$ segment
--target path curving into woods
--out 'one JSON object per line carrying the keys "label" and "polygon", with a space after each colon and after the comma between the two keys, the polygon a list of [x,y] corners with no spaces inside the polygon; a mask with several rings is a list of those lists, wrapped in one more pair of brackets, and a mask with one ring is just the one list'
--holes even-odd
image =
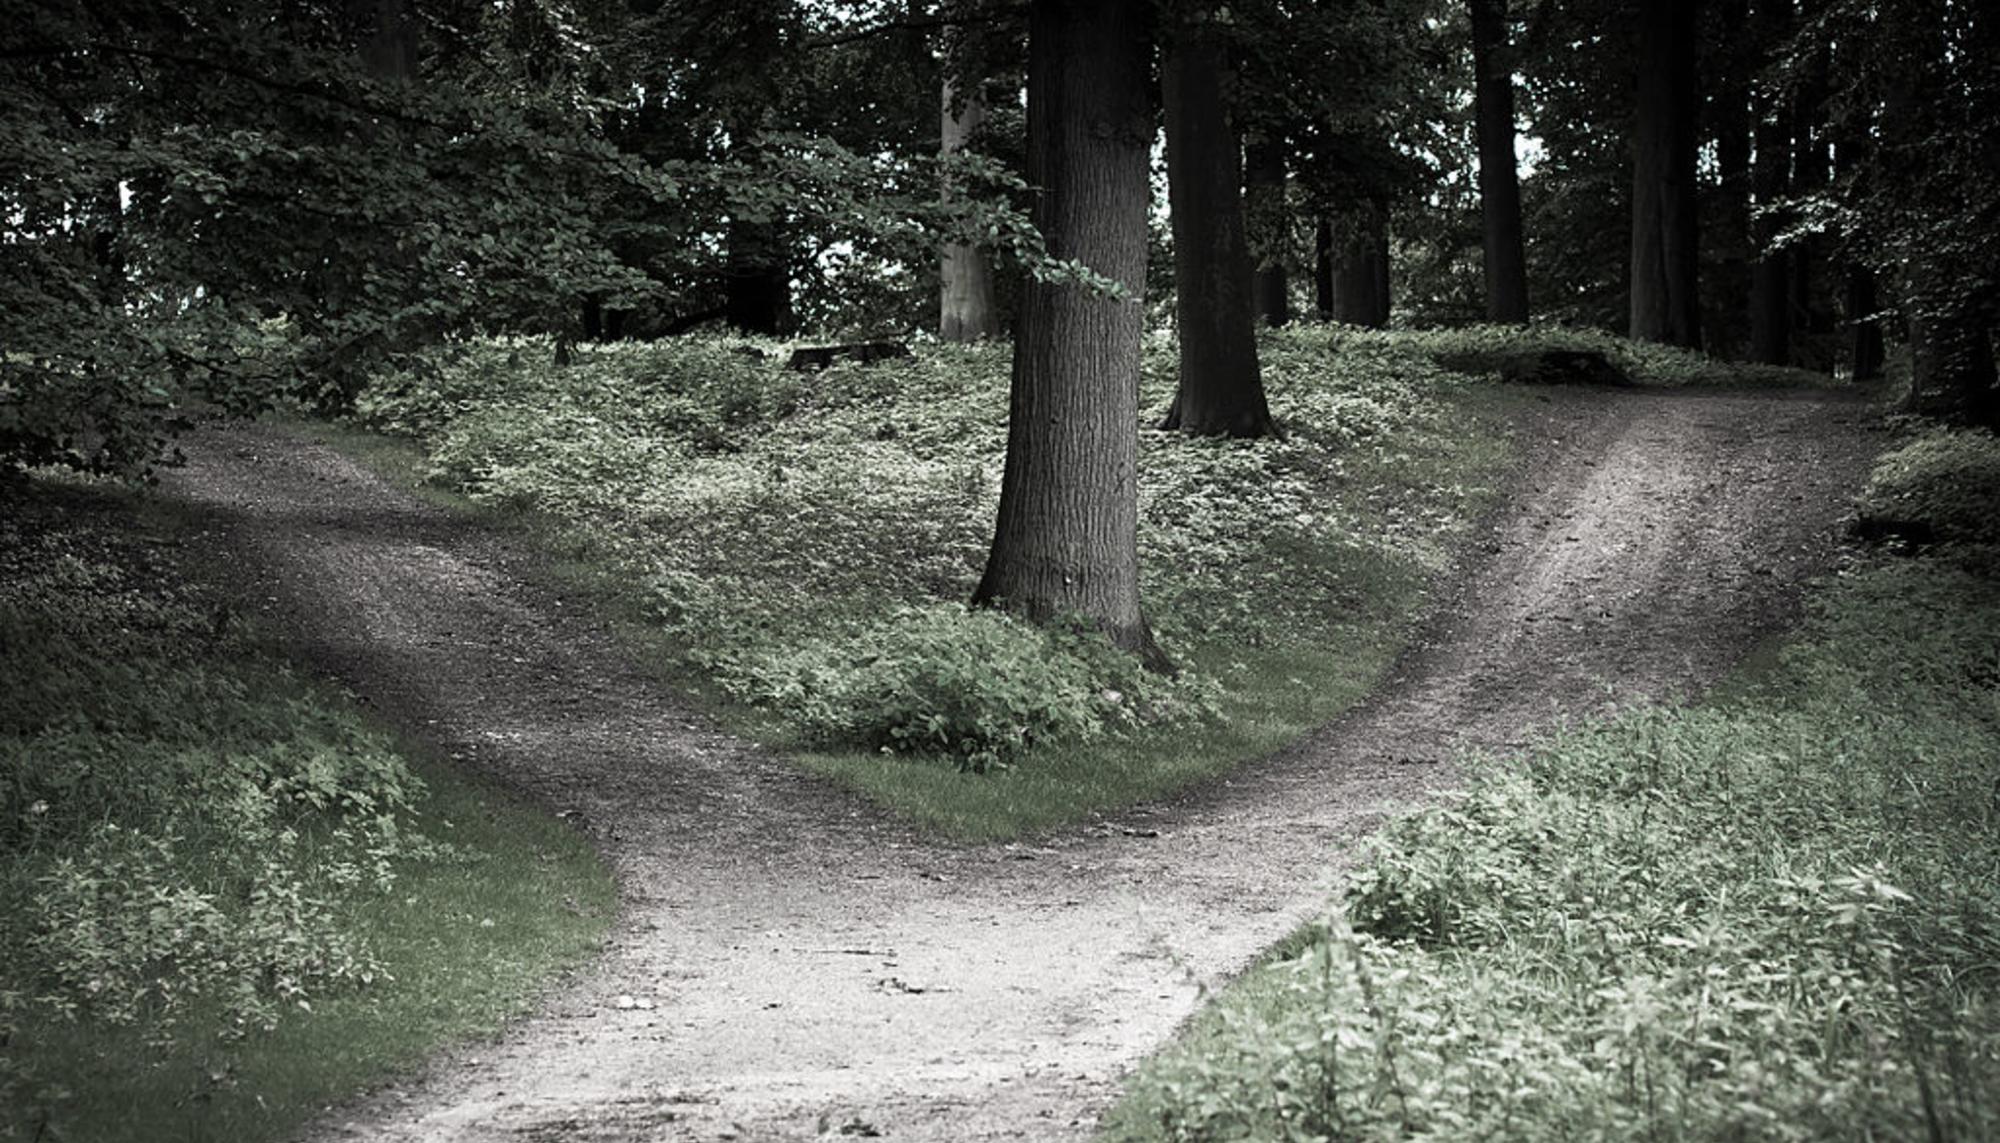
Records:
{"label": "path curving into woods", "polygon": [[258,426],[206,430],[185,443],[191,461],[167,486],[205,509],[243,598],[267,609],[302,651],[398,724],[582,823],[618,874],[625,907],[606,954],[493,1041],[454,1049],[419,1075],[324,1117],[314,1138],[404,1141],[806,1139],[864,1126],[897,1141],[1085,1138],[1124,1074],[1192,1012],[1202,985],[1219,983],[1320,907],[1339,865],[1382,815],[1448,780],[1457,750],[1512,745],[1557,720],[1700,687],[1794,615],[1802,583],[1833,565],[1841,516],[1876,447],[1869,408],[1848,397],[1810,392],[1554,392],[1518,426],[1528,458],[1513,496],[1386,687],[1365,706],[1290,750],[1167,804],[1032,843],[963,847],[930,840],[684,711],[591,618],[530,583],[531,552],[387,485],[337,453]]}

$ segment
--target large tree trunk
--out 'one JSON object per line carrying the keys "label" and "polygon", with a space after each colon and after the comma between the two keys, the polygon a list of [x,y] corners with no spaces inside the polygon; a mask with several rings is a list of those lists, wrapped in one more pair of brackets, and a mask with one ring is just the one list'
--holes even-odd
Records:
{"label": "large tree trunk", "polygon": [[[971,244],[949,243],[942,248],[940,260],[940,338],[948,342],[974,342],[1001,334],[991,263],[983,250]],[[985,107],[977,91],[968,93],[961,106],[954,110],[955,92],[948,78],[942,85],[941,133],[940,153],[947,157],[962,149],[984,121]]]}
{"label": "large tree trunk", "polygon": [[[1772,248],[1782,221],[1773,214],[1774,204],[1789,194],[1790,148],[1790,104],[1765,94],[1753,103],[1755,153],[1752,176],[1757,215],[1752,232],[1757,255],[1752,267],[1750,288],[1751,358],[1760,364],[1790,365],[1791,313],[1789,291],[1791,276],[1787,251]],[[1756,25],[1760,41],[1774,48],[1788,32],[1791,19],[1791,0],[1760,0]]]}
{"label": "large tree trunk", "polygon": [[1251,293],[1253,266],[1245,237],[1240,146],[1229,116],[1225,86],[1231,82],[1227,46],[1203,10],[1176,22],[1163,66],[1167,156],[1174,249],[1180,373],[1177,394],[1163,427],[1199,434],[1257,438],[1274,432],[1260,376]]}
{"label": "large tree trunk", "polygon": [[1634,140],[1634,177],[1630,307],[1630,335],[1635,339],[1657,341],[1689,348],[1700,347],[1699,252],[1697,161],[1699,94],[1695,67],[1697,3],[1693,0],[1640,0],[1638,104]]}
{"label": "large tree trunk", "polygon": [[1389,273],[1389,249],[1386,204],[1376,199],[1355,208],[1329,235],[1328,264],[1329,314],[1332,321],[1380,329],[1388,324],[1391,308]]}
{"label": "large tree trunk", "polygon": [[1282,327],[1291,319],[1288,270],[1291,223],[1286,198],[1286,152],[1282,137],[1260,132],[1245,142],[1245,192],[1246,230],[1256,268],[1252,286],[1253,304],[1258,319],[1269,327]]}
{"label": "large tree trunk", "polygon": [[728,247],[724,286],[726,320],[730,326],[747,333],[774,336],[785,332],[790,324],[790,277],[779,228],[773,223],[732,219],[727,230]]}
{"label": "large tree trunk", "polygon": [[1477,128],[1487,314],[1492,321],[1526,324],[1529,313],[1515,139],[1514,98],[1506,0],[1469,0],[1475,73],[1475,109]]}
{"label": "large tree trunk", "polygon": [[974,602],[1003,605],[1039,621],[1075,614],[1099,626],[1114,643],[1166,668],[1140,609],[1137,556],[1137,406],[1147,239],[1148,159],[1153,132],[1149,89],[1151,0],[1034,0],[1029,17],[1028,178],[1041,191],[1032,213],[1052,256],[1080,262],[1125,287],[1128,298],[1102,297],[1074,284],[1027,282],[1015,338],[1007,455],[994,542]]}

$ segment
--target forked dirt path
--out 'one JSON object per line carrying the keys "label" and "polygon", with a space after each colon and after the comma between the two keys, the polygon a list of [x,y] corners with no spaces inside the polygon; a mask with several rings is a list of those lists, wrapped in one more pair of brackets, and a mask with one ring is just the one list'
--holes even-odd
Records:
{"label": "forked dirt path", "polygon": [[583,823],[618,872],[626,905],[609,952],[496,1040],[447,1053],[422,1075],[327,1117],[318,1138],[424,1141],[786,1139],[877,1133],[898,1140],[1072,1139],[1086,1135],[1127,1071],[1191,1012],[1201,984],[1225,980],[1263,947],[1321,909],[1333,873],[1379,816],[1447,778],[1455,751],[1511,744],[1551,721],[1703,685],[1792,612],[1803,580],[1831,566],[1842,508],[1874,448],[1865,406],[1827,395],[1559,392],[1520,428],[1529,458],[1515,497],[1390,683],[1372,703],[1293,749],[1171,804],[1030,844],[958,847],[927,840],[679,709],[589,618],[526,582],[528,554],[387,486],[337,454],[263,429],[211,430],[189,441],[190,465],[169,483],[208,509],[250,606],[268,606],[316,659],[393,719]]}

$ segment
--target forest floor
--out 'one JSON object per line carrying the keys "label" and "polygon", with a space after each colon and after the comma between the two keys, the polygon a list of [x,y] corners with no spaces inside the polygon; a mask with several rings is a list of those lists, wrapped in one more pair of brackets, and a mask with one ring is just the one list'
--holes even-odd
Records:
{"label": "forest floor", "polygon": [[491,529],[393,488],[336,452],[261,427],[207,430],[186,442],[191,462],[168,483],[212,514],[217,568],[305,654],[418,739],[537,798],[592,836],[621,881],[625,910],[599,963],[555,987],[537,1014],[324,1118],[319,1140],[797,1139],[841,1134],[915,1140],[1084,1138],[1130,1068],[1174,1033],[1202,996],[1326,905],[1335,874],[1381,817],[1451,782],[1460,751],[1514,747],[1543,727],[1619,705],[1698,691],[1794,617],[1803,583],[1833,567],[1842,516],[1880,442],[1868,405],[1825,392],[1553,391],[1522,424],[1518,482],[1383,690],[1349,716],[1278,755],[1171,801],[1026,842],[967,846],[933,840],[754,746],[721,734],[650,678],[586,608],[539,585],[534,556]]}

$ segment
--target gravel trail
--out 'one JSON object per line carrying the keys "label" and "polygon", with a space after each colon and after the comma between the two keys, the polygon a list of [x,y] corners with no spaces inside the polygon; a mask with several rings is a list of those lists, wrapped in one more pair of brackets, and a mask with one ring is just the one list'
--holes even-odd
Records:
{"label": "gravel trail", "polygon": [[1833,565],[1840,515],[1876,446],[1866,406],[1827,394],[1553,391],[1518,427],[1528,457],[1510,499],[1386,687],[1364,707],[1288,751],[1168,803],[1032,843],[963,847],[930,840],[684,711],[582,610],[532,585],[531,553],[385,484],[336,452],[257,427],[207,430],[186,442],[191,462],[167,483],[209,513],[212,542],[250,610],[266,610],[313,660],[399,724],[579,822],[617,871],[625,907],[606,954],[494,1041],[451,1050],[418,1075],[325,1117],[314,1138],[403,1141],[800,1139],[873,1133],[899,1141],[1085,1138],[1127,1072],[1191,1013],[1201,987],[1227,980],[1267,944],[1316,913],[1351,846],[1389,812],[1449,780],[1457,751],[1518,745],[1539,728],[1618,704],[1697,690],[1794,615],[1802,583]]}

